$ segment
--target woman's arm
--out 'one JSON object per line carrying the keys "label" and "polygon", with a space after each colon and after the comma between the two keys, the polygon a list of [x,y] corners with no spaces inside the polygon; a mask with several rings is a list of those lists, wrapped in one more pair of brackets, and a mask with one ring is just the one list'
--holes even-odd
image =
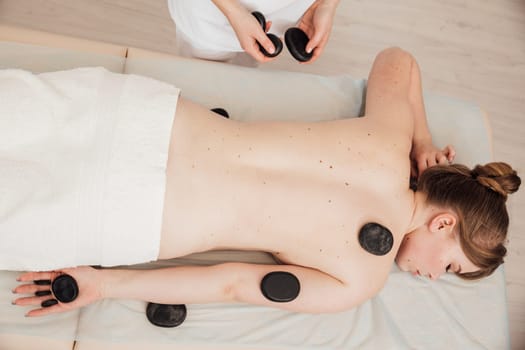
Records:
{"label": "woman's arm", "polygon": [[410,139],[411,149],[411,159],[414,164],[413,175],[417,175],[430,166],[447,163],[453,159],[455,155],[454,149],[449,145],[442,150],[435,148],[427,123],[421,84],[421,79],[419,67],[415,59],[407,52],[398,48],[389,48],[381,52],[375,59],[368,81],[365,115],[384,125],[390,130],[395,131],[403,137]]}
{"label": "woman's arm", "polygon": [[455,154],[454,148],[450,145],[441,150],[434,146],[431,134],[428,127],[422,91],[421,76],[419,66],[416,60],[412,57],[412,64],[410,76],[411,80],[409,90],[409,100],[414,120],[414,133],[412,139],[411,159],[412,161],[412,174],[415,178],[427,168],[439,164],[447,164],[453,161]]}
{"label": "woman's arm", "polygon": [[[187,266],[145,271],[118,271],[104,270],[104,296],[108,298],[128,298],[144,300],[160,303],[189,303],[237,302],[278,307],[293,311],[319,313],[337,311],[343,309],[351,304],[351,289],[339,280],[317,270],[291,265],[258,265],[242,263],[226,263],[207,267],[197,266]],[[265,298],[261,291],[260,285],[265,275],[275,271],[283,271],[291,273],[298,278],[300,285],[299,295],[294,300],[284,303],[276,303]]]}
{"label": "woman's arm", "polygon": [[387,127],[385,129],[394,131],[411,142],[414,132],[414,120],[410,103],[409,96],[411,80],[411,74],[413,58],[410,54],[396,47],[383,50],[376,57],[369,75],[366,93],[366,104],[365,117],[373,119],[376,124]]}
{"label": "woman's arm", "polygon": [[[180,304],[234,302],[271,306],[293,311],[314,313],[335,312],[351,308],[371,297],[362,287],[352,286],[320,271],[308,268],[291,265],[259,265],[239,263],[225,263],[212,266],[185,266],[152,270],[116,270],[112,269],[98,270],[87,267],[62,270],[77,280],[80,292],[78,298],[70,303],[59,303],[50,307],[36,309],[29,312],[27,316],[41,316],[71,310],[105,298],[135,299],[165,304]],[[300,291],[297,297],[289,302],[274,302],[266,298],[261,291],[261,282],[265,275],[275,271],[286,271],[296,276],[300,284]],[[20,276],[21,281],[31,282],[35,280],[56,278],[60,272],[34,272]],[[40,297],[33,296],[17,299],[15,304],[40,306],[41,302],[52,297]],[[31,283],[17,287],[15,293],[32,294],[44,288]]]}

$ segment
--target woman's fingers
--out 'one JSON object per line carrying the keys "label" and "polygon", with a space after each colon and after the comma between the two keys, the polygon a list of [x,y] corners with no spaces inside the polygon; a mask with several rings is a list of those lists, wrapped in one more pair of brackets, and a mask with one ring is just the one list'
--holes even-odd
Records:
{"label": "woman's fingers", "polygon": [[34,294],[38,292],[49,291],[51,290],[50,285],[46,285],[28,284],[24,284],[16,287],[12,292],[16,294]]}
{"label": "woman's fingers", "polygon": [[[56,301],[51,290],[51,285],[46,283],[40,283],[38,284],[32,283],[17,286],[12,292],[15,294],[28,294],[32,295],[18,298],[13,301],[13,304],[21,306],[33,305],[48,306],[53,305]],[[34,282],[44,281],[48,282],[46,280],[37,280]]]}
{"label": "woman's fingers", "polygon": [[33,296],[29,297],[24,297],[18,298],[12,302],[14,305],[23,306],[27,306],[32,305],[36,306],[36,305],[40,306],[44,301],[54,298],[51,296]]}
{"label": "woman's fingers", "polygon": [[438,153],[436,157],[437,163],[437,164],[442,165],[448,165],[449,163],[449,162],[446,156],[442,153]]}
{"label": "woman's fingers", "polygon": [[428,166],[426,157],[422,157],[418,160],[417,164],[417,168],[418,178]]}
{"label": "woman's fingers", "polygon": [[[29,282],[29,283],[18,285],[12,292],[15,294],[30,294],[30,296],[20,297],[14,300],[12,304],[19,306],[38,306],[46,309],[57,306],[58,302],[54,297],[51,288],[51,281],[61,275],[63,273],[56,271],[47,271],[43,272],[28,272],[18,276],[17,281],[22,282]],[[36,313],[36,315],[50,313],[46,310]],[[54,312],[57,312],[61,309],[59,308]]]}
{"label": "woman's fingers", "polygon": [[444,165],[449,163],[449,162],[446,156],[442,153],[437,152],[439,153],[432,153],[424,155],[419,158],[417,162],[417,170],[418,176],[422,174],[426,169],[437,165]]}
{"label": "woman's fingers", "polygon": [[[417,176],[419,177],[427,168],[432,167],[438,165],[447,165],[451,163],[454,159],[456,154],[454,147],[450,145],[448,145],[441,150],[438,149],[432,145],[421,145],[413,150],[411,154],[411,160],[416,163],[417,169]],[[412,169],[411,171],[412,175],[414,172]]]}
{"label": "woman's fingers", "polygon": [[45,300],[40,304],[41,308],[31,310],[26,313],[27,318],[28,317],[34,317],[43,316],[60,313],[61,312],[68,311],[68,309],[64,309],[64,306],[55,300],[53,299],[48,299],[46,300]]}
{"label": "woman's fingers", "polygon": [[451,162],[455,159],[456,153],[455,148],[451,145],[447,145],[443,150],[443,152],[446,156],[449,162]]}
{"label": "woman's fingers", "polygon": [[427,159],[427,166],[430,167],[435,166],[437,164],[436,155],[431,154]]}
{"label": "woman's fingers", "polygon": [[451,164],[455,157],[456,153],[454,147],[450,145],[447,145],[442,151],[437,153],[436,159],[439,165],[446,165]]}
{"label": "woman's fingers", "polygon": [[53,279],[57,277],[60,273],[53,271],[48,271],[44,272],[30,272],[24,273],[18,276],[17,281],[22,282],[28,282],[52,280]]}
{"label": "woman's fingers", "polygon": [[37,309],[30,310],[30,311],[26,313],[27,318],[28,317],[33,317],[44,316],[57,313],[63,312],[64,310],[61,304],[59,303],[48,307],[44,307]]}
{"label": "woman's fingers", "polygon": [[[17,279],[21,284],[14,288],[13,293],[18,294],[24,294],[13,301],[13,304],[21,306],[29,306],[35,308],[28,313],[27,316],[41,316],[49,314],[68,311],[82,307],[102,298],[99,271],[89,266],[82,266],[80,267],[63,269],[55,271],[39,272],[28,272],[21,275]],[[60,302],[58,300],[61,295],[61,289],[56,286],[55,293],[52,289],[52,281],[60,284],[65,281],[61,277],[62,275],[69,284],[72,278],[77,293],[72,300]]]}

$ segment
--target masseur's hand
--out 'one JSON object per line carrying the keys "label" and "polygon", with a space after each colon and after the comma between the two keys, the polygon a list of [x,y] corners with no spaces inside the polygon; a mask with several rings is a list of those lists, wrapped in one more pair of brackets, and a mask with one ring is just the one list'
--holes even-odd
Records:
{"label": "masseur's hand", "polygon": [[299,21],[297,26],[305,32],[310,39],[306,47],[306,51],[309,53],[313,50],[313,55],[311,59],[304,63],[312,63],[321,55],[328,41],[333,25],[333,20],[339,0],[317,0],[310,6]]}
{"label": "masseur's hand", "polygon": [[[275,48],[272,42],[268,37],[255,17],[245,8],[239,2],[228,2],[214,1],[214,2],[227,18],[235,32],[241,46],[244,51],[258,61],[264,63],[272,60],[275,58],[266,57],[260,50],[257,42],[261,44],[269,53],[273,53]],[[266,25],[266,30],[267,32],[272,24],[269,20]]]}
{"label": "masseur's hand", "polygon": [[411,171],[411,176],[417,178],[421,175],[424,170],[435,165],[444,165],[449,164],[454,160],[456,153],[453,146],[449,145],[442,149],[436,148],[430,140],[425,142],[414,143],[411,152],[411,162],[412,166]]}
{"label": "masseur's hand", "polygon": [[[47,315],[71,310],[82,307],[101,299],[103,294],[100,275],[100,271],[90,267],[86,266],[82,267],[44,272],[30,272],[20,275],[17,279],[19,282],[24,283],[14,289],[12,293],[19,294],[28,294],[32,295],[21,297],[13,301],[14,304],[21,306],[35,306],[36,308],[30,311],[25,315],[30,317]],[[47,307],[42,307],[42,303],[52,299],[56,300],[52,293],[50,295],[36,296],[35,293],[39,292],[43,293],[51,290],[51,286],[35,284],[34,281],[43,280],[53,280],[63,274],[67,274],[74,278],[78,285],[79,292],[77,297],[74,301],[67,303],[63,303],[59,302],[54,305]]]}

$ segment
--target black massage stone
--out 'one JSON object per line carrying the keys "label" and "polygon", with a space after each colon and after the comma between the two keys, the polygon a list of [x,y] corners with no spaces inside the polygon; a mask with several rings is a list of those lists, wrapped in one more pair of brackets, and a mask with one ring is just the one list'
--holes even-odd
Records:
{"label": "black massage stone", "polygon": [[166,304],[148,303],[146,311],[146,315],[148,320],[156,326],[168,328],[176,327],[183,323],[186,318],[187,312],[186,306],[183,304]]}
{"label": "black massage stone", "polygon": [[65,274],[61,275],[54,280],[53,280],[51,288],[56,299],[63,303],[68,303],[73,301],[77,298],[79,291],[78,285],[74,278],[69,275]]}
{"label": "black massage stone", "polygon": [[49,285],[51,284],[51,280],[33,280],[34,284],[39,285]]}
{"label": "black massage stone", "polygon": [[360,229],[358,237],[360,245],[364,249],[368,252],[374,255],[381,256],[386,254],[392,249],[393,243],[393,235],[388,229],[381,225],[376,223],[367,223]]}
{"label": "black massage stone", "polygon": [[46,300],[41,303],[41,306],[45,308],[48,307],[50,307],[54,305],[58,304],[58,301],[54,299],[48,299],[50,300]]}
{"label": "black massage stone", "polygon": [[313,55],[313,51],[309,53],[306,52],[306,46],[309,40],[309,39],[305,32],[299,28],[293,27],[288,29],[285,33],[285,42],[287,47],[289,51],[295,59],[301,62],[306,62],[311,59]]}
{"label": "black massage stone", "polygon": [[35,294],[35,296],[46,296],[51,295],[51,291],[36,291]]}
{"label": "black massage stone", "polygon": [[221,108],[215,108],[211,109],[211,111],[220,115],[226,118],[229,118],[229,114],[228,113],[225,109]]}
{"label": "black massage stone", "polygon": [[[275,57],[280,54],[281,50],[282,52],[283,46],[282,42],[276,35],[269,33],[267,33],[268,38],[271,40],[274,46],[275,51],[271,54],[259,43],[258,42],[259,49],[266,57],[270,57],[271,58]],[[252,12],[252,14],[257,20],[261,26],[264,32],[265,30],[266,32],[266,21],[264,16],[262,13],[255,11],[256,12]]]}
{"label": "black massage stone", "polygon": [[251,13],[256,19],[259,23],[263,30],[264,31],[266,31],[266,21],[264,16],[261,12],[255,11]]}
{"label": "black massage stone", "polygon": [[295,299],[299,295],[300,289],[300,283],[296,276],[288,272],[280,271],[268,273],[262,280],[260,288],[264,296],[268,299],[275,302],[289,302]]}

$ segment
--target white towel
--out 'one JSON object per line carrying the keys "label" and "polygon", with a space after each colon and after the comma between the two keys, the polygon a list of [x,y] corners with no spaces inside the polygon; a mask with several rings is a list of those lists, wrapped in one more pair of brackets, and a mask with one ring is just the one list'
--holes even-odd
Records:
{"label": "white towel", "polygon": [[21,70],[0,70],[0,269],[19,270],[42,270],[81,265],[109,265],[128,264],[154,260],[158,257],[165,185],[165,170],[171,131],[179,90],[171,85],[143,77],[111,73],[102,68],[82,68],[69,71],[54,72],[37,75]]}
{"label": "white towel", "polygon": [[[236,52],[243,51],[237,39],[235,32],[222,12],[215,6],[211,0],[168,0],[169,10],[179,32],[180,30],[195,48],[205,50]],[[314,0],[240,0],[241,4],[251,12],[256,11],[263,13],[267,21],[272,21],[272,26],[270,32],[282,37],[287,29],[294,26]]]}

